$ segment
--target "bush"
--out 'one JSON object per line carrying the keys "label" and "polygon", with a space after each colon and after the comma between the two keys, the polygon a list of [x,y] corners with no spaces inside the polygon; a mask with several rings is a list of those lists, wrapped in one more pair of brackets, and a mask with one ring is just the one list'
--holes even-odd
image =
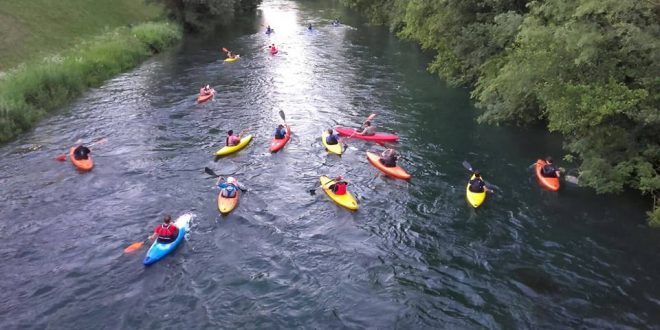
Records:
{"label": "bush", "polygon": [[104,81],[117,74],[133,67],[152,54],[159,52],[178,41],[182,35],[180,28],[170,23],[146,23],[130,28],[120,28],[96,38],[82,43],[58,56],[47,58],[41,61],[24,65],[9,73],[0,80],[0,142],[4,142],[29,129],[41,118],[82,93],[86,88],[99,85]]}

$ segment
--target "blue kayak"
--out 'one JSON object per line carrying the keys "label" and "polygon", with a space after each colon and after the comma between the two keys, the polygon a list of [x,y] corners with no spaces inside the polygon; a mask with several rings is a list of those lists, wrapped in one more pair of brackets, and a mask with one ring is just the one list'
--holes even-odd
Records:
{"label": "blue kayak", "polygon": [[162,259],[167,255],[176,249],[178,245],[180,245],[184,238],[189,228],[189,223],[192,217],[192,214],[183,214],[175,221],[174,225],[179,229],[179,233],[177,237],[174,242],[166,244],[158,243],[156,239],[149,249],[143,262],[144,265],[150,265]]}

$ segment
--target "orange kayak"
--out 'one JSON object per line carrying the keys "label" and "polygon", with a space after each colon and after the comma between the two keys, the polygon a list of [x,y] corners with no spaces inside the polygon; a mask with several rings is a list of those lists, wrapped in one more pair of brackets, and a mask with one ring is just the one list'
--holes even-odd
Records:
{"label": "orange kayak", "polygon": [[559,178],[555,177],[545,177],[541,175],[541,170],[547,161],[539,159],[535,165],[535,171],[537,180],[542,187],[551,191],[558,191],[559,187],[560,187]]}
{"label": "orange kayak", "polygon": [[367,152],[367,157],[370,163],[375,167],[384,173],[392,177],[404,180],[409,180],[412,176],[409,174],[399,166],[391,167],[387,167],[383,165],[380,161],[380,157],[375,153]]}
{"label": "orange kayak", "polygon": [[200,104],[206,102],[214,97],[215,93],[215,91],[213,90],[211,90],[211,93],[207,95],[204,95],[200,94],[197,99],[197,103]]}
{"label": "orange kayak", "polygon": [[88,156],[88,159],[84,159],[80,160],[75,159],[74,154],[75,147],[71,147],[70,150],[69,157],[72,163],[78,170],[83,171],[89,171],[93,168],[94,164],[90,153]]}
{"label": "orange kayak", "polygon": [[291,133],[290,127],[287,125],[285,125],[286,130],[286,134],[284,138],[283,139],[279,139],[273,138],[270,145],[270,151],[274,153],[282,149],[286,144],[289,141]]}
{"label": "orange kayak", "polygon": [[226,215],[228,214],[236,208],[240,195],[240,191],[237,190],[235,196],[231,198],[225,197],[222,196],[222,192],[221,190],[218,194],[218,198],[217,202],[218,208],[221,214]]}

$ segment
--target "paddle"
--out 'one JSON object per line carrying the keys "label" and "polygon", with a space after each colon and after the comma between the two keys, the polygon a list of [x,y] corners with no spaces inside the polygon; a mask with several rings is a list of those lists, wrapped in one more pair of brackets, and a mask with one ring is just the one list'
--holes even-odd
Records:
{"label": "paddle", "polygon": [[279,113],[279,115],[282,119],[284,123],[285,125],[286,123],[285,115],[283,111],[284,110],[280,110]]}
{"label": "paddle", "polygon": [[124,249],[124,253],[130,253],[140,249],[141,248],[149,241],[149,238],[147,238],[147,239],[141,242],[136,242],[130,245]]}
{"label": "paddle", "polygon": [[[484,180],[484,182],[489,190],[495,190],[502,191],[502,189],[495,185],[489,182]],[[472,167],[468,162],[464,160],[462,163],[463,167],[464,167],[471,172],[475,172],[474,171]]]}
{"label": "paddle", "polygon": [[[330,185],[335,181],[333,178],[332,180],[328,182],[324,185],[318,184],[315,188],[308,191],[310,194],[310,195],[314,196],[316,194],[316,190],[319,188]],[[342,179],[343,181],[348,183],[348,181]]]}
{"label": "paddle", "polygon": [[[89,148],[95,145],[107,143],[107,138],[102,138],[95,142],[88,145],[87,147]],[[56,156],[55,159],[59,161],[66,161],[67,154],[63,154]]]}
{"label": "paddle", "polygon": [[[208,167],[205,167],[204,171],[208,174],[214,177],[218,178],[223,176],[221,175],[216,174],[213,170]],[[244,187],[239,183],[236,185],[234,186],[238,187],[241,191],[245,192],[249,190],[248,189]]]}

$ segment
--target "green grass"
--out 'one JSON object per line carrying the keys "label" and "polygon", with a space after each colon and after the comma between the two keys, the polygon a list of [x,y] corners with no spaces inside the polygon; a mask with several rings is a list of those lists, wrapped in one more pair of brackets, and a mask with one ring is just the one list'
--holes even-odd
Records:
{"label": "green grass", "polygon": [[132,24],[137,24],[153,20],[162,16],[164,10],[160,7],[146,4],[144,0],[0,0],[0,71],[5,71],[21,63],[49,55],[78,44],[83,40],[110,31],[117,27]]}
{"label": "green grass", "polygon": [[11,71],[0,80],[0,142],[8,141],[17,135],[31,128],[35,123],[49,112],[60,107],[73,98],[79,95],[90,86],[96,86],[115,75],[132,68],[151,55],[177,42],[183,36],[180,27],[172,23],[157,23],[151,22],[131,27],[120,27],[99,36],[81,42],[56,56],[47,57],[41,60],[33,60]]}

